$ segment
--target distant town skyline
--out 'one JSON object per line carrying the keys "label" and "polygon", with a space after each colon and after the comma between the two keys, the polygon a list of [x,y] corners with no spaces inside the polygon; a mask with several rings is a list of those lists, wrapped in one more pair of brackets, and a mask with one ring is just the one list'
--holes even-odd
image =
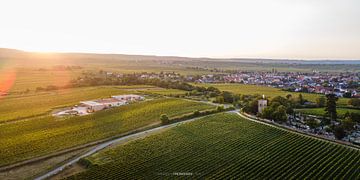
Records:
{"label": "distant town skyline", "polygon": [[193,1],[187,0],[176,0],[172,1],[160,0],[147,1],[143,0],[127,0],[121,1],[109,0],[79,1],[61,0],[48,1],[44,0],[2,0],[0,4],[0,47],[17,49],[29,51],[65,52],[107,53],[172,56],[223,58],[262,58],[285,59],[340,59],[360,59],[360,1],[354,0],[299,0],[295,1],[277,0],[226,0],[222,1],[202,0]]}

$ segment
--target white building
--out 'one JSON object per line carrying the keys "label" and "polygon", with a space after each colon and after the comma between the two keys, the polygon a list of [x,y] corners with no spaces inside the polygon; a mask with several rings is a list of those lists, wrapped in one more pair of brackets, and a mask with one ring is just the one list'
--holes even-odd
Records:
{"label": "white building", "polygon": [[112,96],[112,98],[114,98],[118,100],[129,101],[142,100],[146,99],[144,97],[139,95],[130,94],[128,95],[120,95]]}
{"label": "white building", "polygon": [[102,110],[106,108],[106,105],[105,105],[101,103],[95,102],[97,101],[82,101],[81,103],[80,101],[80,106],[84,106],[88,108],[89,111],[97,111]]}

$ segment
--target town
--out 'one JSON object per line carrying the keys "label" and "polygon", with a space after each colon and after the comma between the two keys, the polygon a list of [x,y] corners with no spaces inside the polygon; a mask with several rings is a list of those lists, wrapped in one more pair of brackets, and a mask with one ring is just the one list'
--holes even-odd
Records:
{"label": "town", "polygon": [[[238,71],[240,72],[232,71],[227,73],[200,75],[186,75],[186,76],[173,72],[150,73],[146,72],[132,75],[140,79],[151,79],[174,80],[199,83],[234,83],[269,86],[271,87],[280,88],[287,91],[296,92],[326,94],[335,93],[338,97],[355,98],[360,98],[360,72],[345,72],[341,73],[321,72],[314,71],[309,73],[299,72],[280,72],[273,68],[271,72],[253,71]],[[100,71],[100,74],[103,74],[108,77],[113,77],[122,78],[126,75],[119,73]]]}
{"label": "town", "polygon": [[326,94],[333,93],[340,97],[360,97],[359,90],[360,85],[359,81],[360,77],[360,73],[356,72],[357,73],[348,72],[340,73],[318,72],[305,73],[301,72],[278,72],[275,68],[270,72],[239,72],[228,74],[222,74],[218,75],[216,74],[204,75],[194,81],[201,83],[238,83],[245,84],[262,85],[285,89],[289,91],[298,92],[313,93]]}

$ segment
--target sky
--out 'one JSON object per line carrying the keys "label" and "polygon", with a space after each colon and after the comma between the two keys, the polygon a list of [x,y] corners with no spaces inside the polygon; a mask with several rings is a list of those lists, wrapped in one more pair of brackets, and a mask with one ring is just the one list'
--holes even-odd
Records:
{"label": "sky", "polygon": [[7,48],[13,48],[31,51],[62,52],[83,52],[106,53],[160,55],[167,55],[197,57],[279,58],[284,59],[360,59],[360,0],[209,0],[30,0],[0,0],[0,47]]}

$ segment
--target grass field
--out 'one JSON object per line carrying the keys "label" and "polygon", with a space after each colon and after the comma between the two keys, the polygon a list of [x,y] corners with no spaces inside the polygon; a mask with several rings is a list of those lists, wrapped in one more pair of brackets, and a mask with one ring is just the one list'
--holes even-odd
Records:
{"label": "grass field", "polygon": [[101,179],[105,178],[112,179],[201,179],[266,179],[270,177],[280,179],[322,179],[326,178],[337,179],[360,179],[360,151],[325,141],[316,139],[243,119],[234,114],[218,114],[176,127],[159,134],[154,135],[106,150],[89,157],[84,160],[90,163],[88,170],[68,179]]}
{"label": "grass field", "polygon": [[47,154],[97,140],[113,136],[156,123],[160,123],[160,115],[166,113],[170,118],[184,114],[190,113],[196,110],[212,109],[216,107],[207,104],[178,99],[166,98],[146,101],[132,104],[98,112],[90,115],[67,118],[58,118],[50,116],[41,117],[23,121],[18,121],[11,123],[0,124],[0,166],[3,165]]}
{"label": "grass field", "polygon": [[[324,108],[313,108],[309,109],[298,109],[295,111],[300,112],[306,114],[319,116],[323,116],[325,113],[325,112]],[[338,117],[343,118],[343,116],[344,116],[346,112],[351,112],[355,113],[360,114],[360,110],[354,109],[341,108],[337,108],[337,111]]]}
{"label": "grass field", "polygon": [[[285,97],[288,94],[292,94],[293,97],[297,97],[300,93],[292,92],[283,91],[280,89],[271,87],[263,86],[252,85],[238,84],[197,84],[195,85],[208,87],[211,86],[218,88],[223,91],[227,91],[232,92],[238,94],[257,94],[264,95],[271,98],[277,96],[281,96]],[[317,97],[322,96],[318,94],[305,93],[301,93],[303,96],[306,99],[312,102],[315,102]],[[347,105],[347,103],[348,99],[342,98],[341,98],[337,101],[338,105]]]}

